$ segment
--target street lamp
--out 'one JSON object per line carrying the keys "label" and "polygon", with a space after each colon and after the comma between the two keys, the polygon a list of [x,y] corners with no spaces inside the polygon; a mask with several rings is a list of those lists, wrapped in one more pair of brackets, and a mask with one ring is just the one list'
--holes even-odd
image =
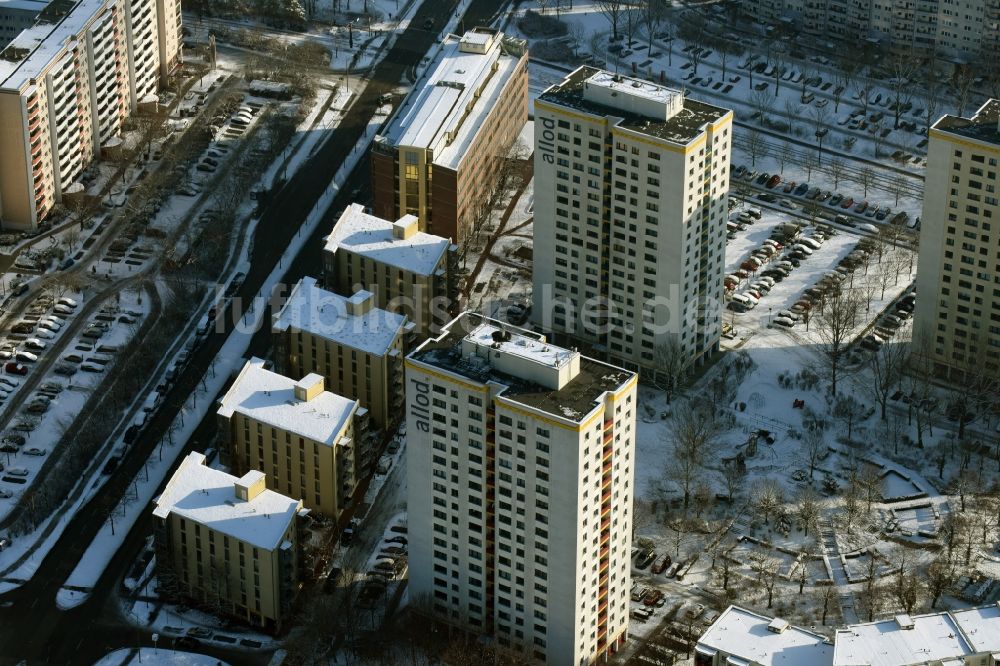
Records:
{"label": "street lamp", "polygon": [[827,128],[818,128],[815,133],[815,136],[818,142],[818,149],[817,166],[821,166],[822,160],[822,145],[823,139],[828,132]]}

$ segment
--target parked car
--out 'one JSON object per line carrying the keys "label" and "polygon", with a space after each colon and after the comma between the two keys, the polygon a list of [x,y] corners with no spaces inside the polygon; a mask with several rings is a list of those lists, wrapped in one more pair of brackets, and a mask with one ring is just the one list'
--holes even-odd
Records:
{"label": "parked car", "polygon": [[34,350],[44,350],[47,346],[45,342],[38,338],[28,338],[24,343],[27,348]]}
{"label": "parked car", "polygon": [[672,560],[671,556],[668,554],[663,554],[657,558],[651,568],[651,572],[654,574],[661,574],[671,564]]}
{"label": "parked car", "polygon": [[38,358],[35,354],[25,351],[17,352],[15,356],[16,360],[22,363],[32,363],[37,362]]}
{"label": "parked car", "polygon": [[22,450],[24,454],[27,455],[40,457],[46,455],[46,451],[42,449],[36,447],[33,447]]}
{"label": "parked car", "polygon": [[635,567],[638,569],[644,569],[649,566],[656,559],[656,553],[652,549],[639,554],[635,562]]}

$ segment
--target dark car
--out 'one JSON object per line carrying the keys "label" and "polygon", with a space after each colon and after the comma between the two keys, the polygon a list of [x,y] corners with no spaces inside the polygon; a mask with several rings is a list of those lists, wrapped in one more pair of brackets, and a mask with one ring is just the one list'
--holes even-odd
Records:
{"label": "dark car", "polygon": [[810,188],[808,183],[801,183],[794,191],[795,196],[804,196],[808,192]]}
{"label": "dark car", "polygon": [[11,374],[20,375],[28,375],[28,368],[20,363],[12,362],[8,362],[4,367],[6,371]]}
{"label": "dark car", "polygon": [[778,175],[772,175],[766,184],[767,189],[772,189],[778,185],[781,181],[781,177]]}
{"label": "dark car", "polygon": [[644,569],[649,566],[656,559],[656,553],[652,550],[641,553],[637,558],[635,563],[636,569]]}

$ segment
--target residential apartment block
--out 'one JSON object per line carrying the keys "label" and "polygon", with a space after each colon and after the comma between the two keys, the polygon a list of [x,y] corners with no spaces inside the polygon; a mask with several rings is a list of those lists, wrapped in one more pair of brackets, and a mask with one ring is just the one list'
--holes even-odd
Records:
{"label": "residential apartment block", "polygon": [[543,328],[589,345],[595,351],[629,368],[655,369],[661,349],[673,347],[690,363],[700,362],[718,348],[721,331],[725,243],[733,112],[684,97],[682,91],[584,66],[541,94],[535,104],[535,138],[534,255],[546,259],[535,262],[533,274],[533,317]]}
{"label": "residential apartment block", "polygon": [[[294,287],[283,307],[274,317],[272,327],[276,370],[285,376],[298,377],[314,372],[324,377],[326,389],[340,395],[353,396],[368,412],[372,431],[393,431],[403,417],[403,361],[414,326],[405,316],[377,308],[373,292],[360,291],[347,298],[319,288],[314,278],[305,277]],[[370,470],[379,451],[367,448],[358,450],[359,475],[365,476]]]}
{"label": "residential apartment block", "polygon": [[916,282],[918,298],[914,321],[914,335],[921,351],[930,354],[939,374],[952,373],[957,380],[969,368],[984,368],[994,373],[1000,372],[1000,208],[997,191],[1000,168],[1000,100],[989,100],[970,118],[945,116],[933,125],[929,133],[928,160]]}
{"label": "residential apartment block", "polygon": [[797,664],[812,666],[830,666],[834,648],[825,637],[817,633],[793,626],[783,619],[769,617],[735,606],[730,606],[716,620],[701,637],[695,647],[695,666],[780,666],[784,664]]}
{"label": "residential apartment block", "polygon": [[527,119],[528,57],[525,41],[509,37],[495,30],[477,27],[461,36],[447,35],[413,89],[373,144],[371,157],[374,212],[381,217],[394,220],[410,213],[418,218],[421,230],[463,243],[496,188],[498,172]]}
{"label": "residential apartment block", "polygon": [[741,0],[741,11],[766,24],[783,25],[815,37],[852,42],[868,41],[882,44],[899,53],[937,54],[941,57],[963,60],[972,57],[990,58],[1000,51],[1000,0]]}
{"label": "residential apartment block", "polygon": [[765,616],[731,605],[706,631],[695,647],[695,666],[778,666],[792,664],[807,666],[994,666],[1000,662],[1000,605],[995,604],[982,607],[912,616],[902,614],[886,620],[852,625],[837,630],[832,643],[822,635],[793,626],[784,620]]}
{"label": "residential apartment block", "polygon": [[301,502],[266,489],[263,472],[250,471],[240,478],[208,467],[203,454],[192,451],[179,465],[159,497],[154,500],[154,535],[158,584],[161,590],[169,595],[187,597],[218,612],[233,616],[268,630],[279,631],[300,588],[300,521],[308,514]]}
{"label": "residential apartment block", "polygon": [[40,14],[36,25],[19,33],[0,53],[0,200],[0,218],[5,228],[33,230],[81,173],[120,132],[123,121],[142,101],[151,99],[180,61],[181,12],[178,0],[80,0],[60,13],[66,3],[53,3]]}
{"label": "residential apartment block", "polygon": [[408,507],[410,599],[427,614],[469,631],[490,636],[530,661],[565,664],[590,664],[621,649],[627,637],[629,619],[630,555],[635,447],[636,374],[550,344],[542,336],[467,312],[450,323],[439,337],[426,341],[406,358]]}
{"label": "residential apartment block", "polygon": [[20,33],[34,24],[38,16],[45,8],[49,4],[48,0],[0,0],[0,50],[4,47]]}
{"label": "residential apartment block", "polygon": [[263,359],[252,358],[245,365],[222,400],[217,413],[224,446],[229,451],[231,465],[237,473],[253,470],[263,470],[269,488],[292,497],[300,497],[307,508],[337,520],[352,500],[359,475],[356,467],[358,442],[367,437],[367,411],[354,400],[325,391],[323,376],[311,373],[297,381],[266,369]]}
{"label": "residential apartment block", "polygon": [[350,296],[360,289],[375,293],[378,308],[406,315],[415,325],[416,334],[424,338],[439,330],[454,314],[458,299],[458,262],[457,247],[448,239],[419,231],[416,216],[406,215],[394,223],[366,213],[363,206],[353,203],[342,213],[325,242],[323,261],[326,287],[341,295]]}

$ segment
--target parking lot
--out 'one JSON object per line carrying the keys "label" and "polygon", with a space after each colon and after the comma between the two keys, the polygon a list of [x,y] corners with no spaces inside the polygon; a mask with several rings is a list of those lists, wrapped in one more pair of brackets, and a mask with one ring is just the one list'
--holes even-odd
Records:
{"label": "parking lot", "polygon": [[[899,314],[898,306],[911,312],[915,298],[902,294],[911,282],[916,266],[912,251],[894,246],[884,247],[873,239],[860,237],[826,225],[810,226],[777,212],[750,206],[733,213],[727,246],[726,283],[728,301],[724,322],[729,346],[740,346],[755,330],[781,328],[797,333],[801,342],[815,341],[815,325],[810,333],[810,314],[831,292],[848,289],[864,301],[854,334],[868,331],[884,342],[909,319],[908,313]],[[891,303],[895,309],[877,322],[877,329],[871,326],[873,320]]]}

